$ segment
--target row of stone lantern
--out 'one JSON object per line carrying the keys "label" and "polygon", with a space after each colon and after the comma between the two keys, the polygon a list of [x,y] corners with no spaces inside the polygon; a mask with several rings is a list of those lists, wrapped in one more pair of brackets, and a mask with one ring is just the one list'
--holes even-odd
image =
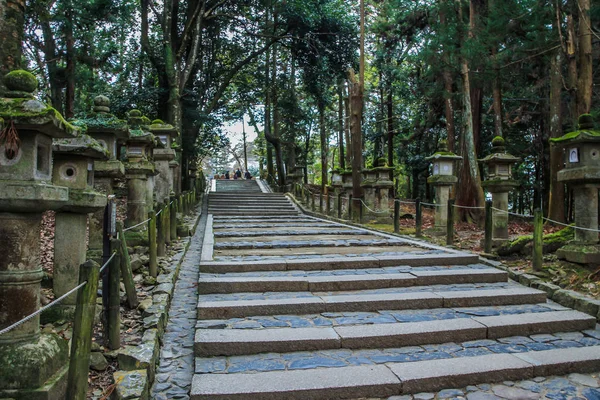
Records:
{"label": "row of stone lantern", "polygon": [[[86,258],[87,215],[93,213],[89,227],[89,250],[99,256],[102,249],[102,229],[107,196],[114,193],[118,180],[126,179],[128,188],[128,214],[126,224],[131,227],[145,220],[155,201],[168,201],[178,182],[176,156],[171,146],[178,134],[173,127],[158,120],[152,123],[137,110],[130,111],[127,122],[110,115],[109,99],[99,95],[94,101],[94,111],[89,118],[69,123],[54,109],[35,99],[33,95],[38,85],[37,78],[25,71],[13,71],[3,78],[8,91],[0,101],[0,128],[2,132],[0,150],[0,239],[3,255],[0,259],[0,331],[38,310],[40,301],[40,285],[43,275],[40,263],[39,239],[43,211],[56,210],[54,293],[58,298],[77,285],[79,268]],[[19,397],[33,390],[59,398],[64,386],[67,369],[67,343],[55,335],[40,333],[39,315],[0,336],[0,363],[3,367],[0,377],[0,398]],[[69,313],[74,309],[76,293],[65,299],[53,312]],[[126,163],[120,161],[120,143],[126,144]]]}

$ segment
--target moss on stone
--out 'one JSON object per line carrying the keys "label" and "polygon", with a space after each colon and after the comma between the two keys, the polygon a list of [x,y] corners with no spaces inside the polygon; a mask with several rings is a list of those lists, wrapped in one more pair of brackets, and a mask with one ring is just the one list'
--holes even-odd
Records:
{"label": "moss on stone", "polygon": [[[567,227],[556,232],[549,234],[543,236],[543,253],[550,253],[554,252],[572,240],[574,236],[574,229],[571,227]],[[533,241],[533,235],[525,235],[503,244],[497,251],[500,256],[505,256],[513,254],[530,254],[531,250],[531,245]]]}
{"label": "moss on stone", "polygon": [[504,146],[505,144],[505,139],[500,136],[495,136],[492,140],[492,145],[497,146]]}
{"label": "moss on stone", "polygon": [[62,115],[55,109],[37,100],[26,98],[0,98],[0,117],[7,121],[14,121],[17,125],[20,123],[26,123],[29,125],[43,125],[47,123],[46,118],[50,118],[56,127],[64,130],[71,135],[75,135],[79,132],[79,128],[66,121]]}
{"label": "moss on stone", "polygon": [[160,119],[156,119],[152,121],[152,125],[164,125],[164,122]]}
{"label": "moss on stone", "polygon": [[36,77],[28,71],[22,70],[14,70],[5,75],[4,82],[7,88],[12,91],[17,91],[29,93],[33,93],[38,87],[38,81]]}
{"label": "moss on stone", "polygon": [[120,130],[125,131],[127,128],[127,122],[114,116],[110,114],[96,114],[94,113],[85,118],[82,118],[71,122],[74,124],[85,124],[88,128],[97,130],[101,129],[114,130]]}

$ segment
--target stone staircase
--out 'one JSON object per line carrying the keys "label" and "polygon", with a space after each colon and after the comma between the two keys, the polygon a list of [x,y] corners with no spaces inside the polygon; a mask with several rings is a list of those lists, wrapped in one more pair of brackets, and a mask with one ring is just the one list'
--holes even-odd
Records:
{"label": "stone staircase", "polygon": [[224,180],[226,179],[219,179],[215,181],[216,185],[216,191],[220,193],[224,192],[227,193],[261,193],[261,189],[258,185],[256,180],[236,179]]}
{"label": "stone staircase", "polygon": [[216,180],[216,192],[209,193],[208,200],[208,211],[215,216],[235,216],[239,219],[256,217],[264,217],[269,216],[273,217],[284,216],[299,215],[299,211],[288,198],[281,194],[273,193],[263,193],[256,180],[241,180]]}
{"label": "stone staircase", "polygon": [[548,301],[544,292],[510,282],[505,272],[480,263],[477,256],[321,220],[299,214],[291,204],[287,214],[273,215],[265,204],[276,199],[282,203],[287,200],[280,195],[219,192],[210,196],[211,210],[220,211],[219,204],[229,204],[225,213],[213,212],[214,260],[201,262],[195,345],[196,364],[191,399],[350,399],[364,397],[383,397],[500,381],[526,379],[542,375],[600,370],[600,337],[595,318]]}

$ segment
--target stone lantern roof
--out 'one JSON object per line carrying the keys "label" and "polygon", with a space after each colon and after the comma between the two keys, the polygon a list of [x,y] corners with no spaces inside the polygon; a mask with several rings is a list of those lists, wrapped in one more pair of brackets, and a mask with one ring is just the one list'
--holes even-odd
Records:
{"label": "stone lantern roof", "polygon": [[72,123],[78,126],[85,126],[90,134],[103,133],[113,134],[118,140],[125,140],[129,138],[129,132],[127,124],[127,121],[118,118],[110,113],[110,101],[107,96],[99,95],[94,98],[94,104],[93,111],[86,116],[88,117],[75,120]]}
{"label": "stone lantern roof", "polygon": [[504,139],[498,136],[492,140],[493,152],[489,155],[477,161],[482,163],[491,165],[496,164],[504,163],[505,164],[512,164],[521,161],[521,158],[512,155],[506,152]]}
{"label": "stone lantern roof", "polygon": [[100,143],[88,135],[86,134],[81,134],[77,137],[68,139],[53,139],[53,152],[61,154],[69,154],[77,156],[81,156],[95,159],[106,160],[109,158],[109,153]]}
{"label": "stone lantern roof", "polygon": [[447,145],[447,141],[440,141],[439,148],[437,152],[430,156],[425,158],[426,161],[445,161],[462,160],[462,157],[457,155],[454,153],[449,151]]}
{"label": "stone lantern roof", "polygon": [[149,127],[148,130],[154,134],[167,134],[174,138],[179,136],[179,133],[173,125],[166,123],[159,119],[155,119]]}
{"label": "stone lantern roof", "polygon": [[584,114],[579,117],[578,126],[579,130],[565,134],[562,137],[550,139],[551,143],[553,144],[565,146],[577,143],[589,143],[600,142],[600,131],[594,129],[594,122],[592,116],[588,114]]}
{"label": "stone lantern roof", "polygon": [[16,128],[20,130],[30,130],[38,132],[54,138],[63,138],[76,136],[78,132],[78,128],[67,122],[57,110],[34,98],[33,94],[37,88],[38,84],[37,78],[29,72],[22,70],[16,70],[7,74],[4,78],[4,82],[8,90],[5,94],[6,97],[0,99],[0,119],[4,119],[6,125],[9,121],[15,124]]}

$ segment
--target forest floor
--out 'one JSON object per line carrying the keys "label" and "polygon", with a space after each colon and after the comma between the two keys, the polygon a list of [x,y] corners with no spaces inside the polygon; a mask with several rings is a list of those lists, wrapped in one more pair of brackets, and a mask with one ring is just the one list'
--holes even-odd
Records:
{"label": "forest floor", "polygon": [[[498,261],[503,263],[513,270],[535,275],[547,282],[555,284],[565,289],[574,290],[594,298],[600,298],[600,265],[592,266],[585,266],[560,260],[552,253],[544,255],[543,271],[533,271],[531,255],[527,253],[507,256],[496,256]],[[484,235],[483,224],[461,222],[455,224],[455,246],[460,249],[477,253],[483,253],[483,241]],[[433,210],[425,209],[423,215],[423,239],[439,245],[446,245],[446,236],[433,236],[428,233],[434,225],[434,215]],[[511,240],[527,235],[533,235],[533,225],[532,220],[513,219],[509,224],[509,236]],[[413,217],[414,209],[406,208],[404,216],[400,221],[400,233],[406,235],[415,235],[415,221]],[[393,226],[386,224],[367,224],[370,228],[392,233]],[[559,231],[562,227],[545,224],[544,229],[544,235]]]}

